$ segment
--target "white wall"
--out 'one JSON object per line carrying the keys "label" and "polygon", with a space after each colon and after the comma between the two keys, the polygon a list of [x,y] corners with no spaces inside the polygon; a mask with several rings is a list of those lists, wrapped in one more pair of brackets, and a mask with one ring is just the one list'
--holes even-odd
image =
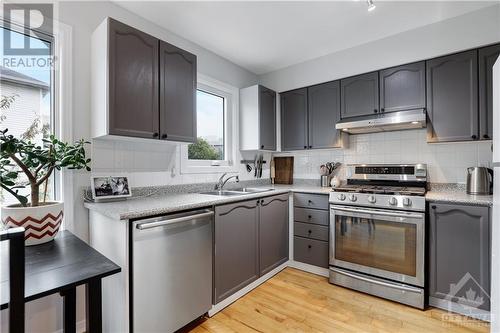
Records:
{"label": "white wall", "polygon": [[[266,74],[260,76],[260,84],[280,92],[376,70],[430,58],[450,53],[493,43],[500,42],[500,5],[498,5],[426,26],[405,32],[315,59]],[[369,26],[360,26],[359,29],[369,29]],[[345,33],[348,37],[348,32],[338,32]]]}
{"label": "white wall", "polygon": [[[429,182],[442,183],[466,183],[466,168],[470,166],[486,166],[491,167],[492,162],[491,141],[442,144],[427,144],[426,139],[426,129],[412,130],[370,134],[354,135],[349,136],[349,146],[345,149],[335,149],[307,151],[274,154],[277,156],[294,156],[294,178],[320,179],[319,166],[330,161],[339,162],[343,164],[368,163],[428,163]],[[345,169],[339,169],[339,176],[346,179]]]}

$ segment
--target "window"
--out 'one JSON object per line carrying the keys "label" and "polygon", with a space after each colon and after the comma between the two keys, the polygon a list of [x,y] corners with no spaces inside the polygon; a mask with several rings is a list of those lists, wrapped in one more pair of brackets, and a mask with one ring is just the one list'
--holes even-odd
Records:
{"label": "window", "polygon": [[196,143],[181,146],[181,173],[202,173],[225,172],[235,171],[233,161],[235,154],[235,149],[232,139],[235,136],[233,132],[237,125],[233,116],[233,110],[237,110],[239,89],[198,74],[197,103],[197,133],[198,139]]}
{"label": "window", "polygon": [[[42,139],[54,133],[55,114],[54,109],[54,73],[52,64],[48,60],[53,54],[53,39],[49,35],[45,38],[29,36],[30,47],[41,48],[48,48],[50,56],[30,56],[5,55],[3,46],[1,51],[0,76],[0,93],[1,97],[0,110],[0,126],[1,130],[8,129],[8,133],[39,145],[43,144]],[[11,46],[14,48],[23,46],[25,35],[17,30],[9,30],[4,27],[0,27],[0,45],[4,45],[4,33],[10,34]],[[53,175],[46,185],[41,187],[41,198],[48,200],[56,200],[56,177]],[[2,190],[0,194],[0,203],[5,204],[18,203],[15,198]],[[19,189],[19,194],[28,195],[30,188]],[[27,184],[27,179],[22,176],[17,181],[23,185]]]}

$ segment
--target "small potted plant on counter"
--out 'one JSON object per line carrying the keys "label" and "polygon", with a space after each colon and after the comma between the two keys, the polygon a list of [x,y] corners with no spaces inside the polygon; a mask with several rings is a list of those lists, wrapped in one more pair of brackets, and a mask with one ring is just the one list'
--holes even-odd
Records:
{"label": "small potted plant on counter", "polygon": [[[44,243],[52,240],[56,236],[63,218],[63,202],[53,201],[47,201],[47,190],[49,178],[55,170],[60,170],[64,168],[73,169],[85,169],[90,172],[90,159],[86,158],[84,145],[90,142],[81,140],[72,145],[61,141],[52,136],[43,140],[43,145],[39,145],[32,142],[19,139],[7,133],[7,129],[0,131],[1,150],[0,171],[0,180],[2,189],[16,198],[20,203],[2,206],[1,211],[1,217],[3,224],[9,227],[25,227],[25,244],[29,246]],[[30,200],[24,195],[20,194],[18,190],[30,186]]]}

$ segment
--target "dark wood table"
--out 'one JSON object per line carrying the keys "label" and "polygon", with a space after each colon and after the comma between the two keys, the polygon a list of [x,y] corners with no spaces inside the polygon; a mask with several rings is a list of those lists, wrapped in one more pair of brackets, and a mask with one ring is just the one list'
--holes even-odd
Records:
{"label": "dark wood table", "polygon": [[[102,289],[101,282],[102,278],[115,274],[121,271],[120,267],[68,231],[61,231],[52,242],[25,248],[25,303],[51,294],[58,293],[63,297],[64,325],[64,332],[76,332],[76,287],[80,285],[86,285],[86,317],[87,332],[98,333],[102,332]],[[8,267],[9,259],[8,246],[2,244],[0,249],[1,253],[0,309],[7,309],[9,301],[9,286]]]}

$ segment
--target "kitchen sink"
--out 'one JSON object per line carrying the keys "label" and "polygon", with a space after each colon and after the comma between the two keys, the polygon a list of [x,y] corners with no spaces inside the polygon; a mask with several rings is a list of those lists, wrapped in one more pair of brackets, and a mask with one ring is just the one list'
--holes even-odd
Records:
{"label": "kitchen sink", "polygon": [[272,191],[275,189],[269,188],[253,188],[248,187],[244,188],[239,188],[232,191],[235,191],[247,193],[258,193]]}
{"label": "kitchen sink", "polygon": [[213,191],[201,192],[200,194],[214,195],[221,196],[233,196],[249,194],[252,192],[235,191],[231,190],[227,190],[219,191],[215,190]]}

